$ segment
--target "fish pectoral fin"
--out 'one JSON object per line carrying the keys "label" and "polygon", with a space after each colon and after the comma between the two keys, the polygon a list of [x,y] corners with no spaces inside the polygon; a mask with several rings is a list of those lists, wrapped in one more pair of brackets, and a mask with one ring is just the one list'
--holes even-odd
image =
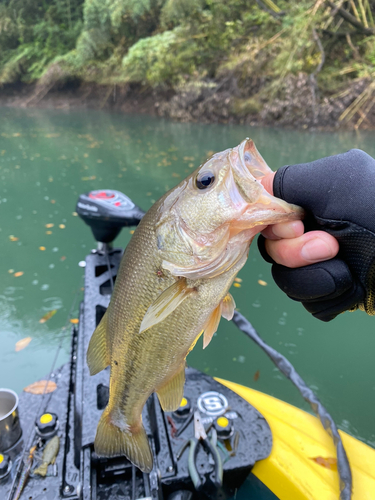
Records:
{"label": "fish pectoral fin", "polygon": [[103,317],[99,324],[95,330],[90,340],[87,352],[87,363],[90,371],[90,375],[94,375],[98,373],[107,367],[110,363],[110,353],[108,348],[107,337],[107,311]]}
{"label": "fish pectoral fin", "polygon": [[204,350],[209,344],[214,334],[217,330],[221,318],[222,312],[222,303],[221,301],[212,313],[206,322],[204,327],[203,346]]}
{"label": "fish pectoral fin", "polygon": [[94,444],[95,451],[98,456],[109,457],[125,455],[134,465],[138,467],[144,472],[149,473],[153,467],[153,458],[149,442],[143,424],[139,420],[139,425],[131,427],[127,425],[125,420],[119,423],[121,427],[117,426],[118,415],[113,419],[111,413],[107,407],[104,411],[99,421]]}
{"label": "fish pectoral fin", "polygon": [[186,278],[181,278],[163,292],[161,294],[149,308],[144,317],[141,324],[139,333],[143,332],[162,321],[176,309],[191,293],[195,293],[195,290],[187,287]]}
{"label": "fish pectoral fin", "polygon": [[234,313],[236,306],[235,302],[231,294],[229,292],[224,298],[222,302],[222,308],[221,315],[226,319],[229,321],[233,318]]}
{"label": "fish pectoral fin", "polygon": [[157,389],[157,395],[162,408],[164,412],[175,411],[180,406],[183,396],[184,392],[185,374],[185,361],[182,366],[176,374],[162,387]]}

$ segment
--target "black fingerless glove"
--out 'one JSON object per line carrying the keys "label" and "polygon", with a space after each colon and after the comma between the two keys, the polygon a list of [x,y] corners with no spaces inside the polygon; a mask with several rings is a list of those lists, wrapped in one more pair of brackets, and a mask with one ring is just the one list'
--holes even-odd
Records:
{"label": "black fingerless glove", "polygon": [[310,163],[283,167],[277,171],[274,180],[274,195],[287,201],[301,206],[307,210],[307,216],[304,222],[306,231],[323,230],[334,236],[339,242],[340,249],[336,258],[300,268],[292,269],[275,263],[268,255],[265,249],[263,235],[257,241],[263,257],[269,262],[273,262],[272,271],[275,282],[289,297],[302,303],[306,309],[316,317],[324,321],[330,321],[342,312],[359,308],[371,315],[375,314],[375,160],[364,152],[359,150],[352,150],[346,153],[318,160]]}

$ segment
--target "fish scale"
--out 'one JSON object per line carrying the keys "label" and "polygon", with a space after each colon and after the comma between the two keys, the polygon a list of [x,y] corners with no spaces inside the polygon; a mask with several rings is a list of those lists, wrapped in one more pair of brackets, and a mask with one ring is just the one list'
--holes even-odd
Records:
{"label": "fish scale", "polygon": [[257,151],[252,141],[248,140],[236,148],[215,155],[153,205],[141,221],[124,253],[109,306],[90,341],[87,357],[91,375],[111,365],[109,402],[100,419],[95,440],[95,451],[100,456],[124,455],[144,471],[149,472],[153,464],[152,453],[141,420],[142,408],[150,395],[156,391],[164,412],[178,409],[183,395],[185,359],[204,330],[204,348],[208,345],[218,326],[221,315],[230,320],[236,304],[228,292],[238,272],[246,262],[250,244],[255,234],[268,224],[302,218],[302,210],[268,194],[256,177],[271,172]]}

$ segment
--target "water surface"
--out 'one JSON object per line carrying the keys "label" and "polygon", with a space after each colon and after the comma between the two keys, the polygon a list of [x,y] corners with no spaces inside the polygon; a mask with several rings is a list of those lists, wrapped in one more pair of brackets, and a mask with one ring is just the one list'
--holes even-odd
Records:
{"label": "water surface", "polygon": [[[94,189],[113,188],[128,194],[136,204],[146,209],[167,190],[179,182],[212,153],[236,145],[246,137],[251,137],[270,166],[275,169],[285,164],[303,162],[359,147],[375,157],[374,135],[367,133],[325,133],[254,128],[245,126],[182,124],[146,116],[111,114],[99,111],[19,110],[1,108],[0,117],[0,385],[19,392],[27,385],[48,373],[60,338],[64,337],[58,365],[68,360],[69,330],[62,330],[70,317],[78,317],[78,306],[82,296],[83,270],[78,264],[95,245],[90,229],[74,214],[78,194]],[[375,320],[360,312],[344,314],[331,323],[325,324],[313,318],[298,304],[290,300],[273,284],[269,266],[261,259],[254,244],[248,261],[239,276],[243,281],[231,290],[239,309],[253,324],[266,341],[290,359],[306,382],[313,388],[341,428],[375,447],[374,415],[375,411]],[[260,350],[231,324],[222,319],[217,335],[203,352],[201,340],[188,358],[189,364],[210,374],[238,382],[273,395],[303,408],[308,409],[299,394]],[[131,236],[127,229],[115,240],[118,246],[125,246]],[[26,348],[16,353],[15,343],[27,337],[33,338]],[[44,324],[38,322],[52,308],[58,312]]]}

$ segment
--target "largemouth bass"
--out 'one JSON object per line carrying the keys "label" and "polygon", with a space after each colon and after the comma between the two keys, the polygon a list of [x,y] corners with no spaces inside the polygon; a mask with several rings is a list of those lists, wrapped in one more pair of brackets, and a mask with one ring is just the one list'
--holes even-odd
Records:
{"label": "largemouth bass", "polygon": [[94,446],[98,456],[124,455],[143,471],[149,472],[153,465],[153,457],[141,419],[141,412],[148,397],[155,391],[164,411],[175,411],[182,401],[185,376],[185,358],[203,332],[205,348],[217,330],[221,315],[229,321],[234,314],[235,303],[228,291],[238,272],[245,264],[252,238],[267,225],[302,218],[303,210],[271,196],[262,186],[259,179],[271,172],[251,140],[245,140],[237,147],[213,155],[210,159],[153,205],[141,221],[124,253],[109,306],[91,339],[87,355],[88,366],[92,375],[111,365],[109,402],[99,421]]}

